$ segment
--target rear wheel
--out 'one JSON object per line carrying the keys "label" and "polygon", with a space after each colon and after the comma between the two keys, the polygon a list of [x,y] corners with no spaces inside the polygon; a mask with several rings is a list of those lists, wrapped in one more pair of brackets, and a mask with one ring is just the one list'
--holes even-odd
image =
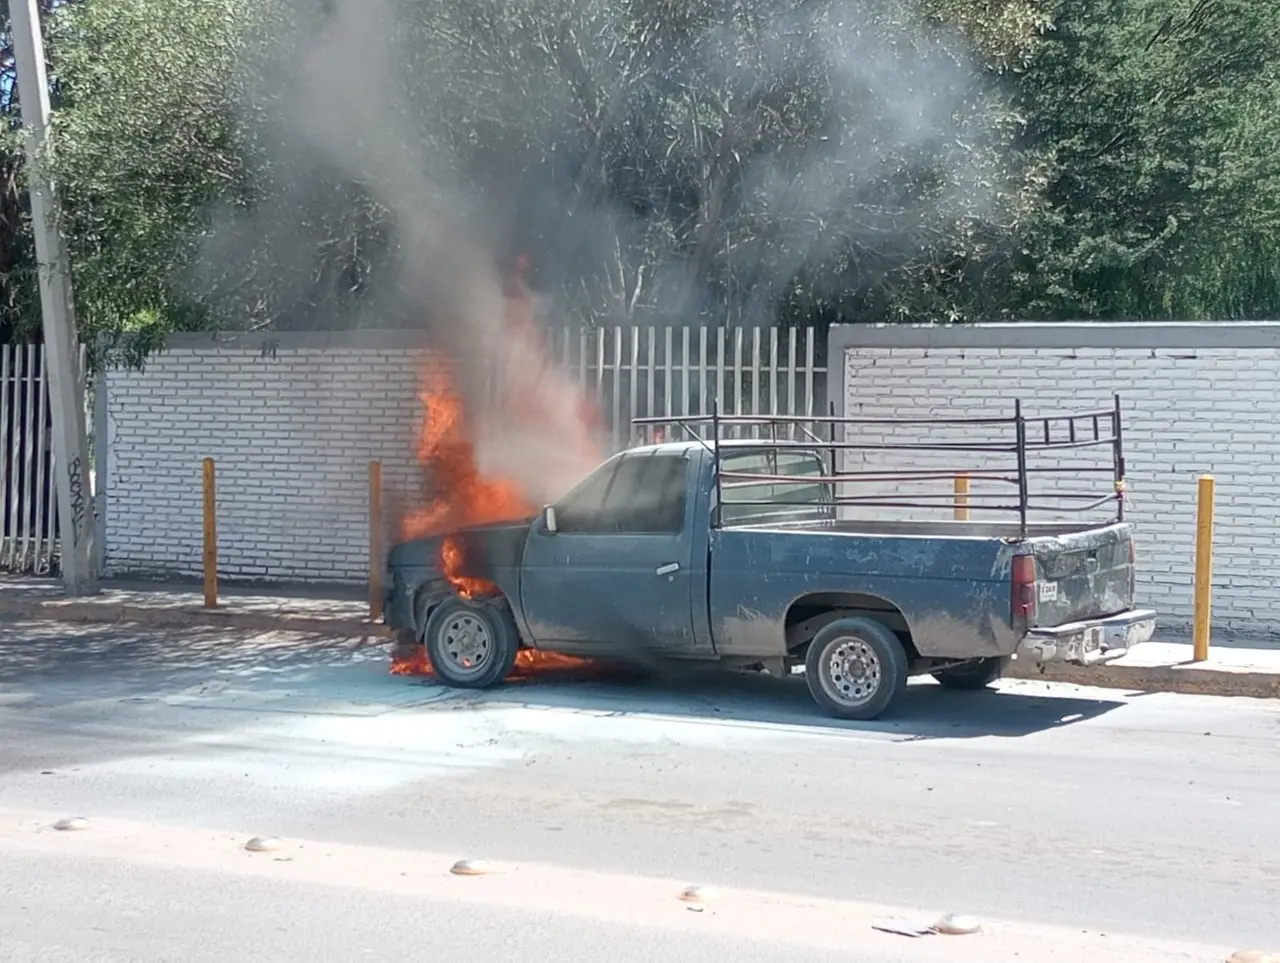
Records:
{"label": "rear wheel", "polygon": [[509,609],[501,602],[490,600],[475,602],[452,597],[441,604],[430,614],[424,634],[426,654],[438,679],[448,685],[458,688],[488,688],[502,681],[512,671],[519,646],[518,633]]}
{"label": "rear wheel", "polygon": [[1010,660],[1006,657],[990,657],[946,668],[933,673],[933,677],[943,686],[952,690],[969,691],[979,690],[990,686],[1000,679]]}
{"label": "rear wheel", "polygon": [[837,620],[822,628],[810,643],[806,659],[806,680],[813,698],[830,716],[849,720],[871,720],[885,712],[906,685],[908,661],[904,647],[892,630],[874,619],[857,617]]}

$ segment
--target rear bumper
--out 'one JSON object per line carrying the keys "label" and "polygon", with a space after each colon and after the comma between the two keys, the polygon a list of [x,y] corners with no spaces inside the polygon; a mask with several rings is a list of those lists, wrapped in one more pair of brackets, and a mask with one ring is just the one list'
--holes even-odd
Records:
{"label": "rear bumper", "polygon": [[1067,663],[1086,666],[1106,663],[1122,657],[1135,646],[1150,640],[1154,633],[1156,614],[1153,610],[1132,610],[1102,619],[1088,620],[1051,627],[1036,627],[1028,631],[1015,653],[1018,658],[1039,663]]}

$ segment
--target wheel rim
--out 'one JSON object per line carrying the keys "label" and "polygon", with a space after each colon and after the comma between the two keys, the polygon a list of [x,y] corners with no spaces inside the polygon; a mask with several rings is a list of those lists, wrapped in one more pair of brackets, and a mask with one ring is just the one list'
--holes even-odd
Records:
{"label": "wheel rim", "polygon": [[440,629],[441,653],[449,661],[451,672],[457,676],[468,677],[480,674],[488,665],[492,655],[492,636],[486,623],[473,613],[459,613],[448,620]]}
{"label": "wheel rim", "polygon": [[831,699],[845,707],[860,707],[871,701],[880,689],[883,678],[883,668],[881,659],[870,644],[858,638],[843,638],[831,644],[824,656],[820,678],[821,685]]}

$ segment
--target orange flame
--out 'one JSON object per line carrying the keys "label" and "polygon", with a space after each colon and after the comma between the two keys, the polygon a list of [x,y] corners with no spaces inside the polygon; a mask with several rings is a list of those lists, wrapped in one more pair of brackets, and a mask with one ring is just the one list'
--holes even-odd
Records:
{"label": "orange flame", "polygon": [[[486,475],[478,465],[473,421],[469,416],[451,372],[440,369],[438,356],[424,372],[419,398],[424,410],[416,454],[429,479],[434,498],[427,505],[404,514],[399,530],[403,541],[444,534],[438,561],[440,570],[460,598],[473,599],[500,594],[497,585],[468,573],[463,543],[454,533],[471,526],[518,521],[532,516],[536,509],[528,492],[513,479]],[[509,346],[497,373],[501,388],[498,399],[502,421],[518,431],[538,432],[543,439],[551,429],[554,448],[584,467],[599,460],[593,441],[600,424],[590,403],[566,378],[547,364],[547,347],[535,321],[532,297],[522,277],[528,261],[522,257],[505,287]],[[583,660],[523,649],[517,659],[517,673],[537,668],[581,665]],[[392,665],[394,674],[430,674],[432,668],[423,653]]]}
{"label": "orange flame", "polygon": [[[568,671],[591,667],[596,664],[590,660],[578,657],[533,649],[521,649],[518,653],[510,679],[518,679],[545,672]],[[432,665],[420,646],[412,657],[394,659],[390,671],[393,676],[420,676],[429,677],[434,674]]]}

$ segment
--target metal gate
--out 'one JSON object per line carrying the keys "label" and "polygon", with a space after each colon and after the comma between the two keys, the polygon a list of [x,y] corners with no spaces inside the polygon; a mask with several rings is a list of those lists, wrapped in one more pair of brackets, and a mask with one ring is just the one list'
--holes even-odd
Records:
{"label": "metal gate", "polygon": [[594,399],[603,422],[609,426],[612,448],[621,449],[632,440],[630,422],[633,417],[710,415],[717,399],[722,414],[745,415],[765,414],[809,416],[826,414],[827,378],[824,340],[814,328],[605,327],[592,330],[553,328],[547,332],[554,357],[577,376],[585,392]]}
{"label": "metal gate", "polygon": [[44,349],[39,345],[0,345],[0,573],[46,575],[57,572],[57,525],[51,440],[51,423]]}

